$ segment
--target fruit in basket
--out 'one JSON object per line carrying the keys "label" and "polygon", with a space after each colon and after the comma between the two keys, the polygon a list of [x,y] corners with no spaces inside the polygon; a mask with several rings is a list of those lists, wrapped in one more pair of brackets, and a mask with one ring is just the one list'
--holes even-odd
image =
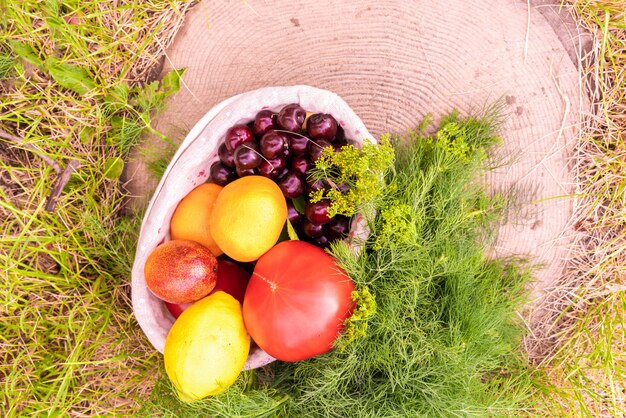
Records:
{"label": "fruit in basket", "polygon": [[309,134],[312,138],[319,139],[324,139],[330,141],[334,140],[336,136],[338,126],[336,120],[329,114],[318,113],[311,116],[307,121],[306,127]]}
{"label": "fruit in basket", "polygon": [[282,132],[273,131],[269,131],[261,138],[260,143],[260,149],[263,155],[264,156],[269,159],[274,158],[285,156],[285,152],[288,148],[288,137]]}
{"label": "fruit in basket", "polygon": [[321,225],[328,223],[331,219],[328,212],[329,210],[330,204],[329,200],[326,199],[311,203],[307,201],[305,208],[305,216],[313,223]]}
{"label": "fruit in basket", "polygon": [[351,296],[354,286],[352,281],[329,254],[314,245],[301,241],[284,241],[275,246],[258,260],[246,291],[243,307],[243,315],[246,328],[255,342],[271,356],[284,361],[299,361],[330,351],[334,341],[343,329],[343,323],[351,315],[354,305]]}
{"label": "fruit in basket", "polygon": [[248,126],[244,125],[236,125],[228,129],[225,136],[224,142],[226,146],[229,151],[234,152],[238,146],[245,143],[254,142],[254,135],[252,131]]}
{"label": "fruit in basket", "polygon": [[[218,259],[217,281],[215,287],[210,294],[216,293],[218,291],[223,291],[232,296],[243,304],[244,297],[247,285],[251,274],[238,264],[230,260],[222,259]],[[182,312],[188,308],[192,304],[176,304],[165,302],[167,308],[174,317],[178,318]]]}
{"label": "fruit in basket", "polygon": [[275,158],[269,159],[264,159],[259,166],[258,169],[260,175],[273,179],[277,178],[282,174],[286,167],[286,162],[284,157],[279,157]]}
{"label": "fruit in basket", "polygon": [[296,172],[292,171],[288,171],[284,174],[278,178],[277,183],[284,196],[288,198],[293,199],[299,197],[303,195],[305,191],[305,181]]}
{"label": "fruit in basket", "polygon": [[262,161],[261,155],[259,151],[259,146],[254,142],[243,144],[236,149],[234,153],[234,164],[237,169],[252,169],[258,167]]}
{"label": "fruit in basket", "polygon": [[[350,142],[345,136],[345,131],[330,113],[309,113],[296,102],[285,106],[276,112],[269,109],[260,110],[248,124],[233,125],[224,136],[224,141],[218,148],[219,161],[213,163],[210,169],[212,182],[224,186],[240,178],[259,175],[270,179],[276,183],[288,201],[296,200],[301,203],[299,212],[292,206],[289,211],[289,218],[295,231],[301,238],[322,248],[326,247],[334,240],[344,236],[343,232],[330,231],[330,223],[339,215],[329,216],[329,197],[324,197],[321,203],[313,204],[309,201],[312,193],[318,192],[325,196],[331,191],[334,199],[338,196],[337,191],[344,195],[349,194],[350,188],[344,181],[336,182],[330,178],[319,178],[319,173],[312,177],[311,170],[316,169],[316,162],[324,155],[324,150],[329,148],[339,154],[345,151],[342,147]],[[334,176],[342,174],[332,169],[328,176]],[[345,222],[341,221],[339,226],[334,224],[333,229],[343,226]],[[304,220],[305,211],[305,205],[308,211]]]}
{"label": "fruit in basket", "polygon": [[277,118],[277,122],[278,126],[284,130],[295,132],[300,132],[306,117],[306,112],[299,104],[293,103],[286,106],[282,108],[278,114]]}
{"label": "fruit in basket", "polygon": [[279,187],[271,180],[263,176],[251,175],[236,180],[224,187],[215,202],[209,223],[213,237],[221,250],[232,259],[242,262],[248,262],[256,260],[276,243],[279,237],[287,218],[287,206],[286,201]]}
{"label": "fruit in basket", "polygon": [[242,370],[249,352],[250,338],[244,326],[240,302],[224,292],[219,291],[195,303],[181,314],[168,333],[164,348],[164,361],[167,374],[182,400],[190,402],[221,393],[235,382]]}
{"label": "fruit in basket", "polygon": [[[238,177],[234,169],[227,166],[221,161],[216,161],[211,165],[210,170],[210,176],[213,182],[218,185],[223,186],[233,181]],[[234,157],[233,159],[233,165],[234,163]]]}
{"label": "fruit in basket", "polygon": [[217,260],[210,250],[197,242],[186,240],[172,240],[160,245],[148,256],[144,268],[144,276],[148,289],[162,300],[173,303],[188,303],[196,301],[206,296],[214,289],[217,279]]}
{"label": "fruit in basket", "polygon": [[213,239],[209,226],[209,219],[215,200],[222,189],[219,185],[212,183],[205,183],[195,188],[184,197],[178,205],[172,217],[170,224],[170,233],[173,240],[189,240],[197,242],[208,248],[216,257],[222,254],[222,252]]}
{"label": "fruit in basket", "polygon": [[276,116],[270,109],[266,109],[260,111],[255,117],[253,124],[253,132],[257,137],[261,137],[269,131],[277,128],[276,123]]}
{"label": "fruit in basket", "polygon": [[[139,239],[138,252],[133,268],[133,299],[136,309],[137,317],[149,340],[158,349],[162,349],[167,333],[172,326],[172,317],[164,312],[163,302],[151,297],[146,298],[147,287],[144,282],[143,268],[147,258],[146,247],[149,251],[154,248],[154,243],[162,239],[168,226],[159,221],[173,212],[179,199],[171,200],[168,191],[181,185],[195,183],[210,168],[210,181],[223,187],[239,180],[241,175],[248,175],[244,178],[268,176],[274,183],[290,172],[295,172],[304,182],[304,194],[292,200],[282,195],[281,199],[291,202],[289,213],[292,225],[279,223],[278,229],[285,234],[279,238],[303,239],[310,243],[319,242],[326,245],[328,235],[326,229],[330,222],[321,226],[323,234],[315,238],[305,237],[301,229],[303,222],[311,222],[304,217],[305,203],[321,199],[332,199],[332,214],[354,214],[353,205],[335,206],[335,196],[341,203],[343,195],[336,193],[340,184],[348,184],[350,189],[345,198],[352,196],[352,188],[357,188],[360,172],[344,179],[341,167],[332,158],[345,153],[344,161],[349,162],[354,149],[360,148],[362,136],[367,134],[358,118],[338,100],[336,110],[326,109],[327,104],[336,102],[323,100],[319,106],[311,105],[313,112],[306,112],[304,120],[300,123],[298,112],[293,112],[295,132],[286,130],[278,124],[278,115],[284,106],[280,105],[280,95],[276,99],[272,96],[271,100],[261,105],[264,111],[259,117],[258,127],[252,117],[250,104],[238,99],[223,109],[221,105],[210,111],[187,139],[172,163],[173,168],[153,198],[153,204],[143,226],[146,233]],[[313,162],[308,150],[310,142],[323,140],[313,138],[307,130],[307,118],[320,111],[336,113],[338,126],[336,137],[329,141],[333,145],[325,151],[322,161]],[[238,169],[235,154],[237,148],[245,146],[254,147],[253,143],[258,144],[262,159],[259,166],[249,169]],[[263,135],[273,130],[282,132],[288,137],[286,150],[284,143],[267,144],[266,153],[278,152],[282,146],[283,154],[270,159],[263,155],[260,145]],[[257,212],[250,216],[242,216],[234,222],[247,223],[247,227],[254,231],[244,231],[243,236],[251,236],[255,239],[267,231],[256,222]],[[254,353],[249,359],[249,367],[255,368],[267,363],[272,357]],[[245,126],[252,131],[252,138],[241,125],[242,136],[230,130],[230,150],[225,141],[227,129],[236,123]],[[320,179],[323,190],[311,195],[307,183],[308,178]],[[338,144],[354,144],[333,155]],[[333,170],[327,171],[324,165],[329,158]],[[361,223],[356,223],[353,236],[360,231]],[[253,261],[245,266],[248,271],[252,270]],[[351,239],[346,243],[353,247],[356,241]],[[292,162],[298,157],[302,158],[297,164]],[[229,125],[224,125],[229,120],[234,121]],[[259,96],[253,96],[253,104]],[[224,226],[229,232],[234,229]],[[251,233],[261,231],[259,235]]]}

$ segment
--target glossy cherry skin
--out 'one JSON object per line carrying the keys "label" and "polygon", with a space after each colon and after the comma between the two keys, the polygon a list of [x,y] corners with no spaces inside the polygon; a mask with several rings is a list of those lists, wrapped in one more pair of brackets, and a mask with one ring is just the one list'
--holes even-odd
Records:
{"label": "glossy cherry skin", "polygon": [[277,129],[276,118],[276,114],[270,110],[260,110],[255,117],[253,128],[253,133],[259,138],[271,130]]}
{"label": "glossy cherry skin", "polygon": [[325,227],[325,234],[330,241],[346,238],[349,232],[350,222],[350,218],[342,215],[336,215]]}
{"label": "glossy cherry skin", "polygon": [[291,169],[305,179],[307,172],[314,166],[307,157],[302,156],[294,157],[291,163]]}
{"label": "glossy cherry skin", "polygon": [[251,175],[256,175],[258,174],[258,170],[255,168],[241,168],[237,167],[236,170],[236,172],[239,177],[243,177]]}
{"label": "glossy cherry skin", "polygon": [[255,138],[253,132],[248,126],[244,125],[235,125],[228,129],[225,136],[224,141],[228,150],[232,152],[240,145],[247,142],[254,142]]}
{"label": "glossy cherry skin", "polygon": [[274,131],[269,131],[261,138],[260,143],[260,149],[263,155],[267,158],[275,158],[281,156],[283,156],[288,148],[288,139],[285,133]]}
{"label": "glossy cherry skin", "polygon": [[323,248],[329,247],[330,241],[325,234],[311,240],[312,243],[317,246]]}
{"label": "glossy cherry skin", "polygon": [[287,199],[288,217],[288,219],[292,225],[296,225],[300,223],[303,218],[303,215],[301,214],[296,210],[294,205],[291,199]]}
{"label": "glossy cherry skin", "polygon": [[223,143],[219,146],[218,151],[218,155],[221,162],[226,166],[234,168],[235,166],[234,156],[233,152],[229,151],[225,143]]}
{"label": "glossy cherry skin", "polygon": [[336,135],[338,126],[336,120],[329,114],[316,113],[308,119],[306,128],[310,136],[315,139],[324,139],[329,141],[333,141]]}
{"label": "glossy cherry skin", "polygon": [[259,146],[254,142],[249,143],[245,143],[238,146],[234,153],[234,160],[236,168],[241,169],[250,169],[258,167],[263,160],[261,154],[259,150]]}
{"label": "glossy cherry skin", "polygon": [[297,133],[301,132],[302,128],[306,115],[306,111],[298,104],[290,104],[282,108],[277,117],[277,123],[280,128],[284,130]]}
{"label": "glossy cherry skin", "polygon": [[317,161],[322,155],[325,148],[330,147],[332,148],[332,144],[326,140],[321,139],[319,140],[311,141],[308,146],[308,150],[311,161]]}
{"label": "glossy cherry skin", "polygon": [[322,225],[332,221],[328,213],[330,206],[330,200],[324,199],[317,202],[307,202],[305,209],[305,215],[307,219],[313,223]]}
{"label": "glossy cherry skin", "polygon": [[289,135],[289,149],[293,155],[299,156],[303,155],[307,152],[309,143],[312,139],[299,135]]}
{"label": "glossy cherry skin", "polygon": [[226,166],[221,162],[217,161],[211,165],[210,170],[210,177],[213,183],[215,183],[221,186],[224,186],[237,178],[235,171],[230,168]]}
{"label": "glossy cherry skin", "polygon": [[277,183],[279,187],[283,193],[285,197],[293,199],[303,195],[305,188],[305,183],[302,178],[292,171],[288,171],[287,173],[278,179]]}
{"label": "glossy cherry skin", "polygon": [[307,190],[310,192],[318,191],[326,188],[326,183],[322,180],[315,180],[311,178],[307,178]]}
{"label": "glossy cherry skin", "polygon": [[304,219],[301,223],[300,227],[302,231],[307,237],[312,238],[316,238],[321,236],[324,232],[324,226],[322,225],[312,223],[308,219]]}
{"label": "glossy cherry skin", "polygon": [[273,179],[278,178],[280,174],[282,174],[286,167],[286,163],[285,158],[281,157],[276,158],[268,159],[263,159],[258,167],[258,171],[260,175]]}

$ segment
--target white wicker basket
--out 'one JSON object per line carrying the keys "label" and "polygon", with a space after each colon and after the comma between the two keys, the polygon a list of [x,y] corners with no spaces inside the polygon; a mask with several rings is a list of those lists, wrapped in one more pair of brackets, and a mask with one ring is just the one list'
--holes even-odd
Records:
{"label": "white wicker basket", "polygon": [[[132,271],[132,296],[133,310],[139,324],[153,346],[162,354],[167,334],[174,321],[165,304],[148,290],[144,276],[144,265],[149,254],[163,241],[169,240],[169,226],[172,215],[180,200],[198,185],[207,181],[211,164],[218,159],[217,151],[227,129],[233,125],[252,121],[259,110],[266,109],[277,111],[287,104],[298,103],[307,111],[328,113],[333,115],[344,129],[347,137],[358,147],[365,138],[375,141],[360,119],[342,99],[332,92],[308,86],[296,86],[263,88],[234,96],[213,107],[191,130],[172,159],[154,193],[144,217]],[[272,362],[273,358],[259,348],[254,348],[249,355],[244,370],[260,367]],[[367,234],[363,219],[358,216],[352,227],[350,236],[364,238]]]}

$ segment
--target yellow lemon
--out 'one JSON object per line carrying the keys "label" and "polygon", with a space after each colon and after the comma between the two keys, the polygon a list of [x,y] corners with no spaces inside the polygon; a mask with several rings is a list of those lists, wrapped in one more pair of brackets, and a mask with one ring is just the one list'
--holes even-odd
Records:
{"label": "yellow lemon", "polygon": [[219,394],[233,384],[242,370],[249,352],[250,338],[244,326],[241,304],[235,299],[221,290],[204,298],[187,308],[174,323],[167,336],[164,349],[164,362],[167,375],[177,390],[181,399],[188,402],[198,400],[208,396]]}
{"label": "yellow lemon", "polygon": [[240,262],[248,262],[256,260],[273,246],[277,242],[287,218],[287,207],[285,198],[280,189],[272,180],[261,176],[247,176],[238,179],[226,185],[218,196],[212,210],[209,223],[212,235],[219,248],[228,256]]}
{"label": "yellow lemon", "polygon": [[173,240],[189,240],[197,242],[208,248],[215,257],[219,256],[223,253],[213,239],[209,225],[209,219],[213,206],[218,195],[221,191],[222,187],[216,184],[210,183],[205,183],[195,188],[184,197],[178,205],[172,217],[170,224],[170,233]]}

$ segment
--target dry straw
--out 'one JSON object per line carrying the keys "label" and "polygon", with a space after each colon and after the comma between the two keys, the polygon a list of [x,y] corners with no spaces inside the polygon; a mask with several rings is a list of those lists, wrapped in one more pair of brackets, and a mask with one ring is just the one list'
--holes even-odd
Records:
{"label": "dry straw", "polygon": [[588,124],[575,149],[573,168],[577,177],[577,196],[573,222],[577,237],[572,247],[566,270],[549,295],[534,313],[535,325],[526,341],[527,349],[531,359],[547,371],[553,385],[548,397],[555,412],[577,415],[602,416],[619,416],[626,408],[626,330],[624,319],[626,312],[626,232],[624,228],[626,216],[626,143],[626,12],[623,1],[573,1],[568,8],[592,37],[590,50],[579,53],[582,87],[591,97],[594,113],[588,116]]}
{"label": "dry straw", "polygon": [[[192,1],[32,1],[2,2],[0,21],[0,240],[0,394],[0,415],[9,417],[36,415],[84,416],[105,415],[128,416],[138,409],[152,388],[157,359],[147,354],[131,313],[128,293],[132,247],[136,241],[134,219],[119,217],[123,192],[106,162],[116,162],[139,136],[134,134],[150,126],[150,103],[140,112],[132,109],[128,101],[137,96],[132,89],[155,77],[166,48],[178,30]],[[47,212],[45,206],[56,184],[63,189]]]}

